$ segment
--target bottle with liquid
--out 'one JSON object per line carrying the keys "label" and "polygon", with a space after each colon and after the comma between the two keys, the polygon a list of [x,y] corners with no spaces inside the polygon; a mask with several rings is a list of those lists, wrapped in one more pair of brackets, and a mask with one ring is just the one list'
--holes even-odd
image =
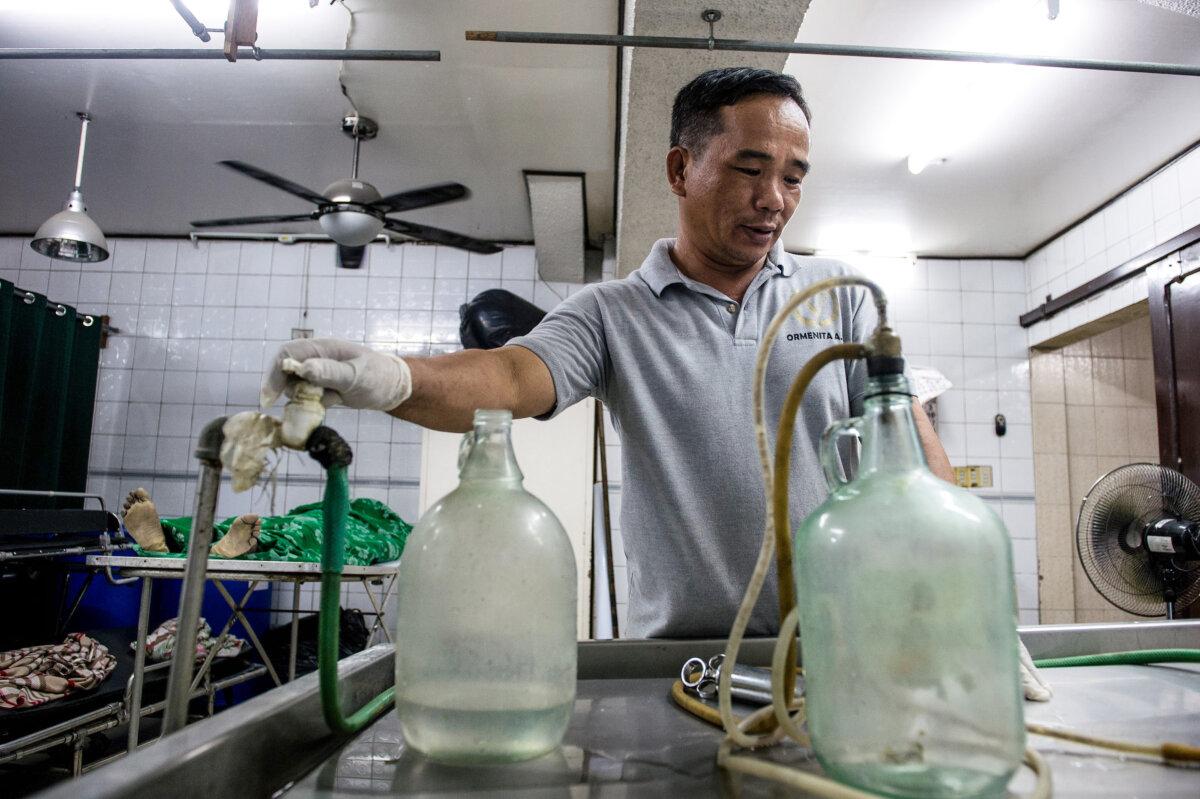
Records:
{"label": "bottle with liquid", "polygon": [[571,544],[559,521],[546,505],[524,490],[511,442],[511,415],[508,411],[478,410],[460,457],[460,485],[428,510],[411,532],[399,566],[396,644],[396,705],[407,745],[436,760],[453,763],[492,763],[530,759],[552,750],[561,743],[573,709],[576,681],[576,569]]}
{"label": "bottle with liquid", "polygon": [[[1001,795],[1023,757],[1024,731],[1014,612],[1013,576],[1009,538],[1001,520],[977,497],[936,477],[929,469],[918,440],[908,385],[895,358],[872,363],[863,415],[831,425],[822,439],[821,458],[832,493],[798,528],[794,548],[808,723],[816,756],[826,771],[842,782],[889,796],[947,799]],[[839,472],[838,441],[848,435],[861,440],[858,475],[847,482]]]}

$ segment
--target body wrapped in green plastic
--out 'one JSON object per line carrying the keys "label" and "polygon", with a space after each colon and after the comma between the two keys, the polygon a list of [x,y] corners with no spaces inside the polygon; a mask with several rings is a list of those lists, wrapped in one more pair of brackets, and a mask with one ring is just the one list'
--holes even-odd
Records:
{"label": "body wrapped in green plastic", "polygon": [[[361,566],[393,561],[399,558],[412,527],[385,504],[374,499],[360,498],[351,501],[345,532],[345,564]],[[295,507],[283,516],[262,516],[260,542],[256,551],[240,557],[239,560],[301,562],[321,562],[323,512],[322,503],[312,503]],[[138,547],[139,554],[157,557],[185,557],[192,524],[190,517],[160,519],[170,552],[164,553],[146,551]],[[236,519],[229,518],[214,525],[214,541],[220,540]]]}
{"label": "body wrapped in green plastic", "polygon": [[[808,722],[816,755],[825,770],[840,781],[889,796],[941,799],[1002,795],[1024,752],[1024,729],[1017,651],[1010,541],[1001,520],[978,498],[930,473],[917,437],[907,383],[901,374],[870,378],[863,416],[832,425],[822,439],[822,461],[833,492],[797,529],[794,549]],[[848,482],[841,477],[836,451],[839,437],[855,433],[862,441],[858,476]]]}

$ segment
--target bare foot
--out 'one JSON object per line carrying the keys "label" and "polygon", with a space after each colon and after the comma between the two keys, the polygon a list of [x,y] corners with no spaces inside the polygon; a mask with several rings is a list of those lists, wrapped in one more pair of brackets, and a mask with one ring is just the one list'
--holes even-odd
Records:
{"label": "bare foot", "polygon": [[254,514],[244,514],[235,520],[226,534],[215,544],[210,548],[210,555],[219,558],[235,558],[255,551],[258,546],[261,529],[261,521],[259,516]]}
{"label": "bare foot", "polygon": [[146,490],[139,487],[129,493],[123,505],[124,512],[123,516],[126,529],[141,548],[147,551],[164,553],[168,551],[157,511]]}

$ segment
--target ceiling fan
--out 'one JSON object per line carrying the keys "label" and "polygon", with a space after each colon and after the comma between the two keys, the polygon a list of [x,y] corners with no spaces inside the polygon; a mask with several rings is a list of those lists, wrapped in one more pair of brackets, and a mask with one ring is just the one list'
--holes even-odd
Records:
{"label": "ceiling fan", "polygon": [[389,218],[389,214],[412,210],[466,198],[469,194],[467,187],[459,183],[447,182],[382,196],[372,184],[358,179],[359,150],[362,141],[376,138],[379,128],[375,121],[359,115],[350,115],[342,119],[342,131],[355,141],[351,177],[335,181],[320,193],[242,161],[226,160],[218,163],[242,174],[270,185],[315,204],[317,208],[309,213],[215,219],[190,222],[194,227],[203,228],[317,220],[326,234],[338,245],[338,264],[345,268],[360,268],[366,245],[385,229],[409,238],[444,245],[482,254],[496,254],[502,249],[493,243],[435,227]]}

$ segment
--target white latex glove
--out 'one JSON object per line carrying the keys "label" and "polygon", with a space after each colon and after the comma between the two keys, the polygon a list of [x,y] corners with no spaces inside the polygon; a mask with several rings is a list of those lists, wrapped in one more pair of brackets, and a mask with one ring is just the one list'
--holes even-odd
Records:
{"label": "white latex glove", "polygon": [[361,344],[335,339],[294,339],[282,345],[262,385],[259,402],[264,409],[270,407],[285,391],[290,396],[290,386],[298,379],[326,389],[321,402],[327,406],[342,404],[350,408],[391,411],[412,394],[411,370],[399,356],[377,352]]}
{"label": "white latex glove", "polygon": [[1042,678],[1023,642],[1018,637],[1018,644],[1021,682],[1025,700],[1044,702],[1050,700],[1052,692],[1049,686]]}

